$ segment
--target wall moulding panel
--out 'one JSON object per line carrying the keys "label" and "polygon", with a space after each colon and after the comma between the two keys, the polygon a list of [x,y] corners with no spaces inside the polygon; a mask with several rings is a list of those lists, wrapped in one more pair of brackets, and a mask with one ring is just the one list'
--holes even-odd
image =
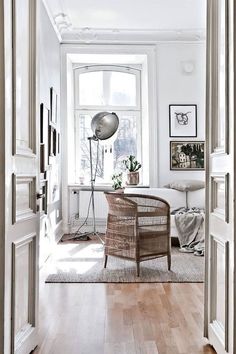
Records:
{"label": "wall moulding panel", "polygon": [[13,192],[12,211],[12,222],[13,224],[22,220],[34,217],[36,213],[37,208],[36,201],[36,176],[20,176],[13,174],[12,177]]}
{"label": "wall moulding panel", "polygon": [[12,317],[12,353],[16,353],[20,347],[22,342],[35,330],[35,319],[36,321],[35,307],[36,295],[35,291],[36,253],[36,234],[30,234],[12,244]]}
{"label": "wall moulding panel", "polygon": [[229,110],[229,55],[228,51],[229,45],[228,43],[229,39],[229,0],[216,0],[214,8],[214,21],[212,21],[212,36],[211,49],[214,54],[211,59],[212,71],[214,74],[212,81],[212,86],[216,89],[212,91],[212,106],[213,108],[211,114],[215,119],[215,123],[212,127],[212,153],[229,153]]}
{"label": "wall moulding panel", "polygon": [[36,99],[36,56],[35,52],[36,34],[36,0],[13,0],[12,5],[13,41],[12,45],[13,49],[13,129],[13,154],[28,156],[34,155],[36,150],[36,119],[35,115],[36,109],[35,105]]}
{"label": "wall moulding panel", "polygon": [[210,276],[211,280],[211,299],[212,299],[210,311],[210,328],[224,344],[225,350],[228,351],[228,325],[229,313],[228,308],[229,304],[228,291],[229,267],[229,242],[220,239],[212,235],[210,235],[211,268],[211,272]]}
{"label": "wall moulding panel", "polygon": [[228,191],[229,187],[229,174],[227,173],[222,173],[220,174],[215,174],[211,176],[212,199],[211,202],[211,212],[217,217],[224,220],[227,224],[229,221],[229,195]]}

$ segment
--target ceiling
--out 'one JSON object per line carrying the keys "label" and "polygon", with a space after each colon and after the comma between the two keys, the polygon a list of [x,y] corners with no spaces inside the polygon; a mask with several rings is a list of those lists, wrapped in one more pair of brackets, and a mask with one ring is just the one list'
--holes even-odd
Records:
{"label": "ceiling", "polygon": [[80,33],[97,35],[112,32],[113,34],[142,32],[147,34],[153,32],[160,33],[185,32],[194,33],[205,31],[206,4],[206,0],[85,0],[43,0],[46,8],[50,16],[62,37],[69,38],[68,35],[74,35]]}

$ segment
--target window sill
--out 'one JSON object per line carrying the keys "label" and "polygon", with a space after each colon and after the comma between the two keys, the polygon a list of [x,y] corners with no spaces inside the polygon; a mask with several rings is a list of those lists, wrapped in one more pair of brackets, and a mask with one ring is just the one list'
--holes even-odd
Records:
{"label": "window sill", "polygon": [[[91,191],[91,187],[92,186],[83,184],[84,185],[78,184],[72,184],[68,185],[68,188],[76,190],[85,191]],[[111,185],[107,185],[103,184],[105,185],[95,185],[94,188],[95,191],[112,191],[113,189]]]}
{"label": "window sill", "polygon": [[[69,184],[68,187],[69,188],[74,190],[87,191],[91,191],[91,186],[89,185],[73,184]],[[95,191],[113,191],[113,189],[111,185],[107,184],[102,184],[98,185],[95,185],[94,188]],[[141,185],[127,185],[123,188],[149,188],[149,185],[143,185],[139,184]]]}
{"label": "window sill", "polygon": [[138,184],[140,185],[126,185],[125,188],[150,188],[150,186],[148,185],[144,185]]}

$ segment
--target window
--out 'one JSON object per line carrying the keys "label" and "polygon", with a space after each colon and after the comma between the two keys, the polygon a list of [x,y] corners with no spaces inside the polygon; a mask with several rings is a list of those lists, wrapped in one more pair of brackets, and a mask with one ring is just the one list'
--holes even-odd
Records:
{"label": "window", "polygon": [[119,118],[119,127],[117,133],[110,139],[104,141],[100,141],[97,148],[97,142],[93,142],[92,151],[92,157],[94,169],[97,165],[97,183],[111,183],[111,177],[113,173],[122,171],[124,169],[122,161],[126,156],[131,154],[136,156],[141,162],[141,125],[140,102],[140,70],[136,68],[125,67],[123,66],[92,65],[74,69],[75,86],[75,108],[76,146],[76,181],[78,182],[80,177],[84,176],[87,183],[90,181],[90,161],[88,137],[93,135],[90,125],[93,117],[96,113],[103,111],[115,112]]}

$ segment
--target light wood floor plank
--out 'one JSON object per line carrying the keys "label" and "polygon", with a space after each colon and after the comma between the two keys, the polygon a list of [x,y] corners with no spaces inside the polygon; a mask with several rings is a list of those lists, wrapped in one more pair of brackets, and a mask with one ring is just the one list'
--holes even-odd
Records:
{"label": "light wood floor plank", "polygon": [[202,336],[203,330],[203,284],[162,284],[158,283],[146,284],[44,284],[44,274],[42,274],[40,294],[40,342],[33,354],[177,354],[211,354],[215,353]]}

